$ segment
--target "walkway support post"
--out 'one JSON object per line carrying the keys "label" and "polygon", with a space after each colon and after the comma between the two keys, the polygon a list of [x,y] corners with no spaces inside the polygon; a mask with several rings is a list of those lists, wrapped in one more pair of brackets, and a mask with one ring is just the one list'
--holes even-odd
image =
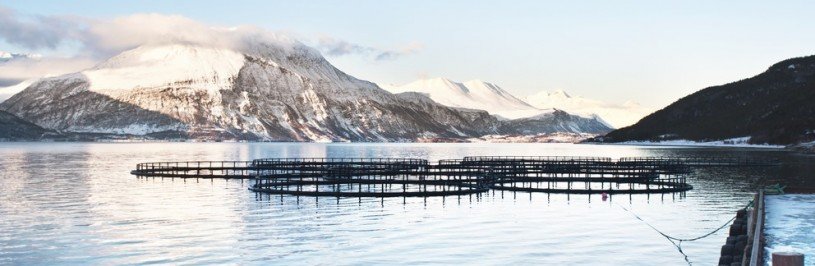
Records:
{"label": "walkway support post", "polygon": [[802,253],[792,252],[773,252],[772,255],[772,264],[775,266],[804,266],[804,256]]}

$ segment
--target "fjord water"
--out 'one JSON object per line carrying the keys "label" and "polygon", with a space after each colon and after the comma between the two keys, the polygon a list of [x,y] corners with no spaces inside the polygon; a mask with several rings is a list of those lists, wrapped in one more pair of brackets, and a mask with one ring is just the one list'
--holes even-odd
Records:
{"label": "fjord water", "polygon": [[[220,264],[361,264],[472,263],[477,264],[618,265],[683,265],[687,262],[672,244],[621,207],[629,209],[657,228],[676,237],[696,237],[722,225],[752,198],[752,192],[761,183],[800,178],[812,172],[812,159],[772,149],[651,147],[556,144],[375,144],[251,143],[0,143],[0,264]],[[365,198],[323,198],[259,195],[247,190],[250,180],[138,178],[128,173],[141,161],[248,160],[266,157],[407,157],[434,160],[477,155],[537,155],[622,157],[639,156],[732,155],[780,158],[789,163],[782,167],[699,169],[688,177],[694,189],[684,194],[616,195],[604,202],[599,196],[494,192],[464,197],[371,199]],[[700,265],[715,264],[727,233],[726,229],[704,239],[681,244],[690,261]]]}

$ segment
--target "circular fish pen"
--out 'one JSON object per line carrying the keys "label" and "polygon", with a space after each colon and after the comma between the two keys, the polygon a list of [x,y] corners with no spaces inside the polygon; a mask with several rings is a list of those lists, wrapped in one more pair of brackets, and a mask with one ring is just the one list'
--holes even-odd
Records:
{"label": "circular fish pen", "polygon": [[181,178],[212,178],[235,179],[248,179],[255,178],[260,172],[258,168],[254,166],[254,161],[188,161],[184,162],[155,162],[141,163],[137,164],[136,170],[131,171],[131,174],[141,177],[158,177]]}
{"label": "circular fish pen", "polygon": [[[656,158],[652,157],[612,159],[607,157],[576,157],[554,156],[521,157],[503,156],[476,156],[450,160],[441,160],[433,165],[422,159],[388,158],[269,158],[250,161],[206,161],[141,163],[130,173],[142,177],[254,179],[254,183],[249,189],[256,192],[272,194],[306,196],[359,197],[424,197],[462,195],[485,192],[491,190],[553,193],[591,194],[596,193],[618,194],[665,193],[683,192],[693,188],[687,181],[684,175],[691,172],[692,166],[687,158]],[[744,162],[735,160],[719,159],[715,165],[720,165],[724,162]]]}
{"label": "circular fish pen", "polygon": [[683,175],[691,170],[679,161],[668,160],[660,161],[649,161],[645,163],[620,162],[604,157],[466,157],[462,160],[446,163],[451,165],[457,163],[467,167],[483,169],[492,183],[490,188],[496,190],[551,193],[587,194],[635,194],[683,192],[692,189]]}
{"label": "circular fish pen", "polygon": [[295,159],[263,159],[255,160],[255,164],[263,174],[256,177],[256,182],[249,190],[263,193],[302,196],[361,197],[426,197],[464,195],[489,191],[489,186],[480,170],[438,169],[429,166],[426,160],[410,159],[374,159],[362,158],[354,159],[342,158],[334,159],[326,158],[301,160]]}

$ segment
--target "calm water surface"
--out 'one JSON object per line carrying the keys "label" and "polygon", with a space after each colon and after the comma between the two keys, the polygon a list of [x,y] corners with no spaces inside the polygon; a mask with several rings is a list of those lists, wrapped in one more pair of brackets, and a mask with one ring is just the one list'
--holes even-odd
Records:
{"label": "calm water surface", "polygon": [[[283,144],[261,143],[151,143],[129,144],[78,143],[0,143],[0,264],[262,264],[268,262],[283,264],[439,264],[462,263],[482,264],[607,265],[687,265],[682,255],[666,240],[620,206],[627,207],[654,226],[676,237],[695,237],[720,226],[749,201],[756,185],[781,180],[808,180],[813,170],[812,158],[771,150],[577,145],[565,144]],[[489,192],[476,196],[406,199],[319,198],[259,195],[246,190],[252,181],[154,178],[137,178],[128,174],[139,161],[248,160],[265,157],[408,157],[434,160],[474,155],[640,156],[711,155],[770,156],[782,158],[788,164],[783,167],[751,169],[700,169],[689,177],[695,189],[683,195],[616,195],[604,202],[597,196]],[[698,265],[715,264],[727,233],[725,229],[711,237],[681,245],[691,261]]]}

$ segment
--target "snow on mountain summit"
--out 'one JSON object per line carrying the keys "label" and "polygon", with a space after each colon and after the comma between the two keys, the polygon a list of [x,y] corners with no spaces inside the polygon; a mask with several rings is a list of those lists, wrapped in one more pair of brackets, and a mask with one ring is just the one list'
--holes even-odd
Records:
{"label": "snow on mountain summit", "polygon": [[102,92],[109,90],[131,89],[137,87],[146,87],[159,86],[182,82],[194,87],[200,87],[207,90],[227,89],[244,64],[244,55],[237,52],[225,49],[211,48],[188,45],[166,45],[162,46],[143,46],[117,55],[89,70],[80,73],[88,79],[91,91]]}
{"label": "snow on mountain summit", "polygon": [[412,92],[418,92],[426,95],[434,101],[447,106],[461,108],[484,110],[488,112],[505,118],[512,119],[535,116],[544,113],[552,112],[549,110],[536,108],[521,100],[494,84],[478,80],[474,80],[463,82],[457,82],[444,78],[433,78],[431,79],[423,79],[399,86],[392,86],[384,85],[383,88],[393,93]]}
{"label": "snow on mountain summit", "polygon": [[548,96],[554,98],[558,98],[565,99],[572,98],[572,96],[565,91],[561,89],[558,89],[551,92],[545,92]]}

